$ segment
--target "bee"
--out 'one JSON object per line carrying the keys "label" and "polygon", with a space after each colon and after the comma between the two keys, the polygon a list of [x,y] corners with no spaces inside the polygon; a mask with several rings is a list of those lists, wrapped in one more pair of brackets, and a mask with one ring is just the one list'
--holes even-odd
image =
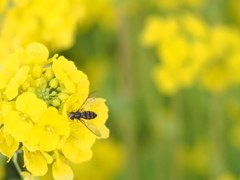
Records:
{"label": "bee", "polygon": [[96,119],[97,115],[95,112],[91,111],[84,111],[87,109],[91,107],[94,103],[96,99],[96,96],[97,92],[95,91],[93,92],[92,92],[84,102],[80,108],[76,111],[70,112],[69,114],[69,118],[72,120],[76,119],[77,120],[78,120],[94,134],[99,137],[101,137],[101,134],[97,127],[95,126],[96,125],[89,120]]}

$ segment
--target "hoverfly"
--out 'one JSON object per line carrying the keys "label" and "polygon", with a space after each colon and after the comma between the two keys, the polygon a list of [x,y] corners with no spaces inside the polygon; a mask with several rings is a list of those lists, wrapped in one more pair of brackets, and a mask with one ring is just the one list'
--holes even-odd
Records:
{"label": "hoverfly", "polygon": [[95,124],[88,120],[91,120],[97,117],[97,114],[95,112],[91,111],[84,111],[87,109],[91,107],[94,103],[96,99],[96,96],[97,92],[95,91],[93,92],[92,92],[84,102],[80,108],[76,111],[70,112],[69,114],[69,118],[72,120],[76,119],[77,120],[78,120],[94,134],[99,137],[101,137],[101,134],[97,127],[96,128]]}

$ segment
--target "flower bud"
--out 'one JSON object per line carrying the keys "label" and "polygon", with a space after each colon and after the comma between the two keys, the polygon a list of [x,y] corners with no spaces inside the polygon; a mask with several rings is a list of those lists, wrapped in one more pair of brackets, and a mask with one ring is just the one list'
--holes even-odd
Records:
{"label": "flower bud", "polygon": [[65,93],[60,93],[59,92],[58,97],[61,101],[64,101],[68,99],[69,95]]}
{"label": "flower bud", "polygon": [[56,96],[57,92],[56,91],[52,91],[51,94],[51,95]]}
{"label": "flower bud", "polygon": [[54,77],[54,73],[52,69],[51,70],[50,68],[46,70],[44,75],[46,80],[49,80],[53,78]]}
{"label": "flower bud", "polygon": [[53,88],[57,88],[58,84],[58,82],[57,78],[52,79],[49,83],[49,86]]}
{"label": "flower bud", "polygon": [[33,67],[32,74],[33,78],[35,79],[39,78],[42,74],[42,67],[38,65],[36,65]]}
{"label": "flower bud", "polygon": [[61,103],[59,99],[53,99],[51,102],[52,105],[56,107],[60,106],[60,102]]}
{"label": "flower bud", "polygon": [[30,92],[31,92],[35,93],[36,91],[37,90],[33,87],[29,87],[28,90]]}
{"label": "flower bud", "polygon": [[46,84],[46,80],[43,78],[39,78],[35,80],[35,86],[38,87],[42,87],[42,84],[43,86],[45,82]]}
{"label": "flower bud", "polygon": [[30,83],[27,81],[25,81],[21,86],[24,91],[25,91],[30,87]]}

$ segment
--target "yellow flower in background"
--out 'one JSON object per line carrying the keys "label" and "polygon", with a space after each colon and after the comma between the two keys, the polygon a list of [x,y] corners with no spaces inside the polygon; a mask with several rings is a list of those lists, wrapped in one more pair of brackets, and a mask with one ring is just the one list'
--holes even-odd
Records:
{"label": "yellow flower in background", "polygon": [[229,86],[240,83],[240,78],[239,73],[240,62],[239,60],[240,54],[239,50],[240,46],[240,33],[235,29],[229,27],[223,26],[219,26],[221,27],[216,27],[211,30],[208,35],[208,41],[205,46],[208,47],[208,56],[204,65],[201,69],[201,73],[200,80],[201,84],[207,89],[215,93],[221,93],[225,91]]}
{"label": "yellow flower in background", "polygon": [[17,46],[25,46],[34,41],[43,43],[53,51],[65,50],[73,46],[76,34],[79,26],[83,26],[88,27],[95,23],[100,24],[103,28],[108,27],[115,27],[114,23],[116,18],[116,10],[114,5],[114,1],[110,0],[91,1],[87,0],[63,0],[59,1],[55,0],[44,0],[40,1],[28,0],[2,0],[0,3],[0,16],[1,20],[0,25],[1,25],[0,34],[1,34],[0,41],[0,57],[6,58]]}
{"label": "yellow flower in background", "polygon": [[1,32],[0,45],[0,57],[6,57],[10,53],[13,48],[20,46],[25,46],[33,41],[40,42],[44,43],[53,50],[59,50],[66,49],[72,46],[74,42],[75,32],[79,23],[84,16],[85,12],[85,7],[81,1],[75,0],[64,0],[60,1],[54,0],[45,0],[41,1],[27,0],[16,0],[14,1],[8,0],[0,2],[0,12],[3,12],[1,16],[2,20],[0,34]]}
{"label": "yellow flower in background", "polygon": [[7,0],[2,0],[0,3],[0,14],[4,12],[3,11],[5,10],[7,4]]}
{"label": "yellow flower in background", "polygon": [[[96,142],[96,136],[88,125],[81,123],[79,119],[73,120],[69,118],[69,114],[76,111],[85,103],[89,93],[89,82],[87,76],[75,66],[73,62],[68,60],[62,56],[55,55],[49,59],[48,57],[49,53],[47,48],[43,45],[38,43],[32,43],[25,49],[19,48],[1,65],[0,74],[2,78],[1,86],[0,121],[2,125],[0,131],[0,152],[8,157],[8,162],[20,147],[24,154],[24,164],[32,176],[43,176],[48,170],[48,164],[53,164],[53,177],[56,179],[73,179],[73,174],[71,168],[67,162],[79,163],[90,160],[92,156],[91,146]],[[92,103],[82,111],[90,111],[97,114],[97,118],[88,120],[94,128],[97,128],[100,134],[98,138],[108,138],[109,131],[105,124],[108,117],[108,109],[105,104],[105,100],[101,98],[97,98],[93,100],[89,99]],[[12,64],[13,68],[9,68]]]}
{"label": "yellow flower in background", "polygon": [[192,8],[192,9],[201,7],[205,2],[207,0],[170,0],[166,1],[156,0],[151,0],[151,2],[155,5],[157,5],[160,9],[165,10],[177,10],[183,8],[181,7],[185,7]]}
{"label": "yellow flower in background", "polygon": [[149,17],[141,35],[141,41],[143,45],[150,47],[155,47],[157,56],[161,62],[153,70],[153,78],[161,92],[170,95],[177,93],[180,89],[190,87],[197,82],[202,87],[213,93],[223,93],[229,86],[240,83],[239,68],[239,60],[240,54],[239,50],[240,46],[240,33],[235,29],[221,25],[215,27],[211,27],[198,17],[190,14],[186,14],[178,17],[172,16],[167,17],[155,16]]}
{"label": "yellow flower in background", "polygon": [[232,173],[228,171],[224,171],[226,172],[221,172],[223,173],[219,174],[217,178],[213,179],[214,180],[239,180],[239,176],[237,176]]}
{"label": "yellow flower in background", "polygon": [[196,141],[192,146],[186,146],[184,151],[183,160],[186,166],[186,167],[199,174],[201,174],[203,175],[207,173],[209,166],[209,158],[211,157],[210,148],[209,142],[200,141]]}
{"label": "yellow flower in background", "polygon": [[173,18],[167,18],[165,19],[158,16],[149,16],[147,20],[142,34],[141,35],[142,44],[146,46],[157,46],[161,40],[166,39],[166,40],[170,37],[174,37],[179,30],[178,24],[176,22]]}
{"label": "yellow flower in background", "polygon": [[[164,18],[165,17],[155,16],[149,17],[146,23],[146,25],[141,35],[141,42],[146,46],[152,46],[156,47],[156,52],[161,64],[155,67],[153,71],[153,77],[160,90],[161,91],[166,94],[174,94],[180,89],[192,85],[194,81],[197,77],[199,69],[205,60],[206,53],[206,49],[203,43],[205,39],[204,33],[208,31],[204,23],[197,18],[188,14],[182,17],[176,17],[172,16]],[[195,31],[191,30],[195,27]]]}

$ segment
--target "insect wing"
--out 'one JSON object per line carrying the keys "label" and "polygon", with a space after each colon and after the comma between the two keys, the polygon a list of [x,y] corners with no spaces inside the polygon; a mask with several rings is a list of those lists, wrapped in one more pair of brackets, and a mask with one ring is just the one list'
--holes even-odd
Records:
{"label": "insect wing", "polygon": [[96,96],[97,92],[96,91],[92,92],[84,102],[80,109],[78,110],[82,112],[82,111],[86,111],[85,110],[90,108],[94,103],[96,99]]}
{"label": "insect wing", "polygon": [[101,134],[97,127],[95,126],[96,125],[91,122],[92,121],[87,121],[80,119],[81,122],[94,134],[99,137],[101,137]]}

